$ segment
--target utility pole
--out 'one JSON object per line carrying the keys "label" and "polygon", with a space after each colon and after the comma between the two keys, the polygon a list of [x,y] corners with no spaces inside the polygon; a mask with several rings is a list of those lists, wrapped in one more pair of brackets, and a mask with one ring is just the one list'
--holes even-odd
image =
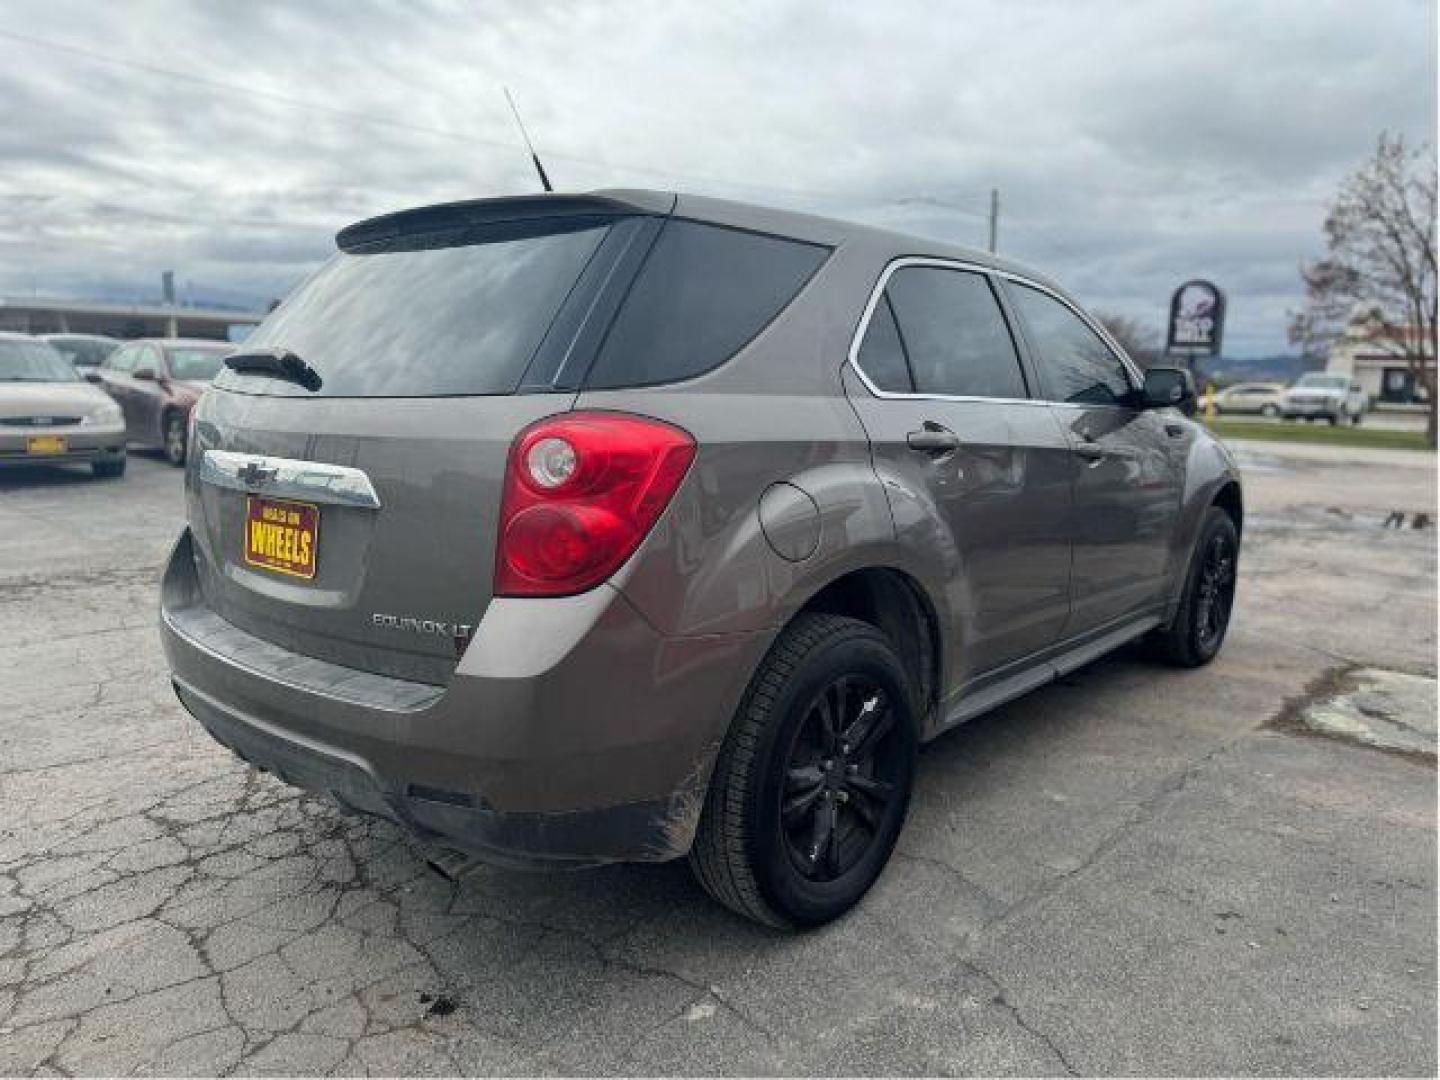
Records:
{"label": "utility pole", "polygon": [[988,239],[988,251],[993,254],[997,251],[999,211],[999,190],[993,187],[990,194],[990,205],[988,221],[989,226]]}

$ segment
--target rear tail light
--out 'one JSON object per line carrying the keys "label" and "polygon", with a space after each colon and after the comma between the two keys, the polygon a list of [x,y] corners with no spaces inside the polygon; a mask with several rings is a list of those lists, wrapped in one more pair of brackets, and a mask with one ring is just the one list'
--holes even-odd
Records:
{"label": "rear tail light", "polygon": [[652,419],[620,414],[575,412],[543,420],[520,432],[511,448],[501,508],[494,591],[497,596],[559,596],[583,592],[605,580],[630,557],[673,497],[695,454],[695,441],[683,430]]}

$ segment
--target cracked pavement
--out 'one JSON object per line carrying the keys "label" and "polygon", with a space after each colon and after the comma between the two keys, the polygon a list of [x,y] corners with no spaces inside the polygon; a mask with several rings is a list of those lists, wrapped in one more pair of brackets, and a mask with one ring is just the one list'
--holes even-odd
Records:
{"label": "cracked pavement", "polygon": [[158,569],[182,520],[179,473],[138,454],[119,483],[51,470],[0,475],[0,1074],[524,1073],[724,1074],[1436,1073],[1436,774],[1433,763],[1273,726],[1307,690],[1357,665],[1435,677],[1435,534],[1379,528],[1391,509],[1436,513],[1434,457],[1298,453],[1269,444],[1246,449],[1248,520],[1236,619],[1221,659],[1201,672],[1160,669],[1125,651],[942,738],[923,753],[914,807],[894,862],[857,912],[820,932],[786,937],[746,924],[706,901],[681,864],[538,875],[482,869],[455,887],[432,875],[391,826],[350,816],[244,767],[190,722],[170,693],[154,627]]}

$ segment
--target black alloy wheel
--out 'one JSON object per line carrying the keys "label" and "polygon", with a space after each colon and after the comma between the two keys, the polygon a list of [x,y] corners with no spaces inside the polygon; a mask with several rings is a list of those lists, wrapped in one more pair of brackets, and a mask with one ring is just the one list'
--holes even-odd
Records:
{"label": "black alloy wheel", "polygon": [[1218,653],[1223,643],[1233,611],[1236,592],[1239,536],[1234,519],[1221,507],[1212,505],[1206,512],[1193,553],[1179,607],[1169,625],[1155,631],[1148,638],[1152,653],[1160,659],[1183,667],[1197,667],[1210,662]]}
{"label": "black alloy wheel", "polygon": [[758,922],[781,928],[815,927],[841,916],[863,897],[886,866],[904,822],[912,789],[919,738],[917,707],[908,672],[889,638],[875,626],[847,616],[803,612],[783,631],[754,676],[721,748],[690,854],[690,865],[701,885],[719,902]]}
{"label": "black alloy wheel", "polygon": [[1212,654],[1217,650],[1228,626],[1234,598],[1236,578],[1236,553],[1232,534],[1217,530],[1209,538],[1202,556],[1196,588],[1195,617],[1195,631],[1201,651]]}
{"label": "black alloy wheel", "polygon": [[878,839],[891,801],[897,797],[904,768],[903,751],[896,736],[896,716],[883,690],[867,677],[846,675],[827,685],[809,705],[791,743],[779,819],[786,847],[798,871],[811,881],[830,882],[839,878],[859,864]]}

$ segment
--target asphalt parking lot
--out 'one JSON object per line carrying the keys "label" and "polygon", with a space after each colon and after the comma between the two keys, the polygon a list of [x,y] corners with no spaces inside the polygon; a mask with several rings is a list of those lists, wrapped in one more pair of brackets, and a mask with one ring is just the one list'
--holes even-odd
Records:
{"label": "asphalt parking lot", "polygon": [[[1436,773],[1430,753],[1364,747],[1344,733],[1315,734],[1298,719],[1362,666],[1425,676],[1433,726],[1436,610],[1435,530],[1382,527],[1391,511],[1435,513],[1435,458],[1415,453],[1264,445],[1245,452],[1248,513],[1237,616],[1220,660],[1196,673],[1157,668],[1128,652],[1097,664],[934,743],[923,755],[916,801],[898,856],[861,909],[822,932],[786,937],[752,927],[706,901],[681,864],[556,875],[481,871],[455,887],[432,875],[389,826],[357,820],[246,769],[190,723],[169,691],[154,625],[157,571],[181,522],[180,474],[138,454],[122,482],[46,470],[0,476],[0,1074],[112,1073],[1436,1073]],[[1419,709],[1390,720],[1423,729]]]}

